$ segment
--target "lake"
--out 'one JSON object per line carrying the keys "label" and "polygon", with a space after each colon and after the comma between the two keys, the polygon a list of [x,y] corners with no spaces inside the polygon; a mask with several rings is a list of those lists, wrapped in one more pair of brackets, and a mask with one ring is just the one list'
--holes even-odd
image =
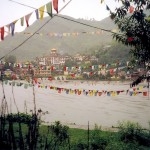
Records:
{"label": "lake", "polygon": [[[36,105],[37,109],[42,109],[43,112],[48,111],[49,113],[42,116],[42,120],[46,123],[52,123],[56,121],[60,121],[63,124],[67,125],[71,127],[75,127],[86,128],[89,122],[91,128],[96,124],[102,127],[106,128],[110,128],[113,126],[118,126],[118,121],[128,121],[137,122],[145,128],[148,128],[149,126],[148,122],[150,121],[150,102],[149,98],[148,93],[147,83],[144,82],[136,87],[130,89],[130,82],[121,82],[117,81],[111,82],[106,81],[102,82],[88,81],[56,81],[40,80],[34,85]],[[16,104],[20,112],[30,112],[30,110],[33,110],[33,89],[32,85],[22,81],[16,81],[16,83],[9,81],[5,81],[3,85],[7,103],[9,112],[17,112]],[[3,97],[3,92],[1,84],[0,87],[0,101]],[[146,92],[146,96],[143,92]]]}

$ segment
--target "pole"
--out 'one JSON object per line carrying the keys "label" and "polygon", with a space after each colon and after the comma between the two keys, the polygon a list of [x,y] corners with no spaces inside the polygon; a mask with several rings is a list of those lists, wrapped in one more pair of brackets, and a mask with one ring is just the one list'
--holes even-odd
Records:
{"label": "pole", "polygon": [[150,93],[149,88],[149,76],[147,82],[148,80],[148,100],[150,100],[149,97],[150,99],[149,91]]}
{"label": "pole", "polygon": [[88,145],[87,150],[89,150],[89,120],[88,123]]}

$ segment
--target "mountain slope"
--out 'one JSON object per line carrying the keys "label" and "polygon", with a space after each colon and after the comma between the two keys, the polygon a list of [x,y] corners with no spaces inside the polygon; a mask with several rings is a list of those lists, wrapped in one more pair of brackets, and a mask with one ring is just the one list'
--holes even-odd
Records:
{"label": "mountain slope", "polygon": [[[112,39],[111,33],[103,31],[84,25],[82,25],[85,24],[96,27],[101,28],[112,30],[116,28],[116,27],[109,17],[101,21],[91,21],[79,19],[75,19],[70,17],[64,16],[59,16],[61,17],[56,16],[48,22],[49,18],[50,17],[45,18],[42,20],[37,20],[32,26],[28,27],[25,31],[20,33],[16,33],[14,37],[9,36],[5,38],[4,42],[0,42],[0,56],[2,56],[6,54],[18,46],[42,26],[46,23],[46,25],[39,31],[37,32],[40,34],[36,34],[31,38],[14,51],[9,54],[14,55],[20,60],[29,60],[42,55],[48,54],[51,49],[54,48],[58,49],[58,52],[72,54],[74,54],[78,52],[82,52],[87,51],[91,49],[96,46],[100,48],[102,44],[103,45],[111,43]],[[56,33],[61,35],[61,37],[57,35],[53,36],[52,37],[52,33]],[[64,36],[64,33],[70,33],[70,36]],[[82,24],[71,21],[69,19],[83,23]],[[95,33],[99,30],[100,34]],[[72,35],[76,33],[80,34],[78,35]],[[29,34],[23,34],[25,33],[31,33]]]}

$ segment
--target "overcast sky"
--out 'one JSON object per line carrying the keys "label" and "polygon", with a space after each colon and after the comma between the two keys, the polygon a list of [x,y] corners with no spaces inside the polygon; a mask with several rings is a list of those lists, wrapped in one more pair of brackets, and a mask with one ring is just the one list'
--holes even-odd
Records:
{"label": "overcast sky", "polygon": [[[62,14],[68,15],[76,18],[82,18],[89,19],[93,18],[97,20],[99,20],[104,19],[104,18],[109,16],[109,12],[106,9],[106,5],[108,5],[113,12],[115,8],[119,6],[120,5],[116,3],[115,0],[105,0],[105,3],[101,4],[100,0],[72,0],[72,1],[62,12]],[[63,3],[62,0],[60,0],[60,4],[62,7]],[[70,0],[65,0],[65,3],[69,1]]]}
{"label": "overcast sky", "polygon": [[[108,5],[112,11],[117,7],[115,0],[105,0],[105,3],[101,4],[100,1],[102,0],[72,0],[70,4],[60,13],[62,14],[70,16],[75,18],[92,19],[99,20],[103,19],[108,16],[109,16],[109,12],[106,9],[106,5]],[[1,12],[0,19],[0,27],[7,25],[16,20],[21,18],[21,17],[26,15],[31,12],[34,12],[34,9],[15,3],[16,2],[17,2],[36,8],[38,8],[43,5],[44,5],[52,0],[0,0],[0,9],[2,13]],[[68,0],[59,0],[59,10],[70,1]],[[29,21],[33,23],[35,20],[35,13],[34,16],[32,15],[30,20]],[[19,28],[18,25],[15,30],[23,30],[23,28]]]}

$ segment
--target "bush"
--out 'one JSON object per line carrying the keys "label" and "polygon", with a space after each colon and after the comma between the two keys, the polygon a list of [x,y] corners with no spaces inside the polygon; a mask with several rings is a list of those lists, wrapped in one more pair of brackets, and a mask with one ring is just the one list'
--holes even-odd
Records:
{"label": "bush", "polygon": [[123,122],[119,124],[119,129],[118,133],[120,140],[126,143],[130,143],[130,142],[134,143],[138,143],[139,145],[150,146],[150,133],[149,135],[148,131],[142,129],[142,127],[137,123],[125,122]]}
{"label": "bush", "polygon": [[115,140],[116,141],[111,141],[107,146],[105,150],[145,150],[143,149],[139,149],[139,146],[135,143],[126,143]]}
{"label": "bush", "polygon": [[79,142],[79,144],[78,142],[75,146],[74,144],[73,150],[87,150],[87,146],[88,148],[87,144]]}
{"label": "bush", "polygon": [[90,140],[91,138],[90,143],[90,150],[95,150],[100,149],[101,150],[105,150],[106,147],[108,143],[108,139],[105,138],[107,137],[102,137],[101,132],[102,134],[102,132],[101,128],[96,125],[95,126],[94,130],[91,135],[91,136]]}

